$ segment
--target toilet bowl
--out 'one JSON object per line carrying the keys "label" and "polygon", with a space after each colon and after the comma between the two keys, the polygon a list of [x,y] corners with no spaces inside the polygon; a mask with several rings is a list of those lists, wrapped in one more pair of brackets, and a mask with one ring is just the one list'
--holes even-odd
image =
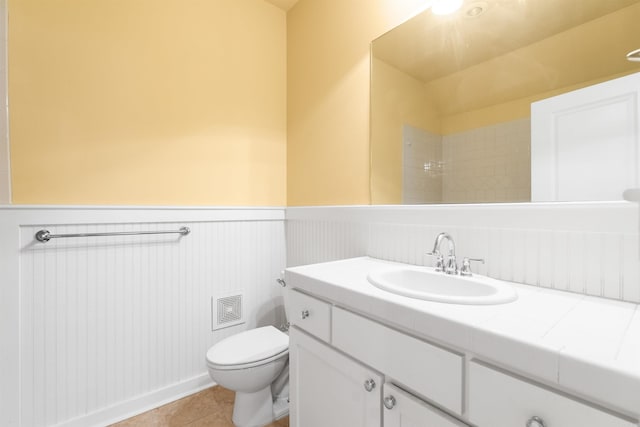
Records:
{"label": "toilet bowl", "polygon": [[287,414],[288,408],[288,351],[289,336],[271,325],[242,332],[222,340],[210,348],[205,356],[210,377],[218,384],[236,392],[233,414],[233,422],[238,427],[261,427]]}

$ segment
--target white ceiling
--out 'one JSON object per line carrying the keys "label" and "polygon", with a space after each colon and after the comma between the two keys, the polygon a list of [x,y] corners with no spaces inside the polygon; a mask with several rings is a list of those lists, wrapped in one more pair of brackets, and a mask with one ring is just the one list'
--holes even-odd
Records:
{"label": "white ceiling", "polygon": [[293,7],[298,1],[299,0],[264,0],[285,11],[287,11]]}

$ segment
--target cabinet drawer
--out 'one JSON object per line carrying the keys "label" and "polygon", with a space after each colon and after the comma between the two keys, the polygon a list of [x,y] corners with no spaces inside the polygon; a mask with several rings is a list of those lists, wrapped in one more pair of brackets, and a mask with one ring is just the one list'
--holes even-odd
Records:
{"label": "cabinet drawer", "polygon": [[292,324],[324,341],[329,342],[330,338],[330,318],[331,308],[330,304],[294,290],[290,290],[290,315],[292,318],[288,320]]}
{"label": "cabinet drawer", "polygon": [[[540,418],[546,427],[567,426],[594,427],[635,427],[635,423],[602,411],[579,401],[485,366],[476,362],[471,362],[469,374],[469,420],[480,427],[526,427],[529,420],[536,416]],[[543,424],[537,423],[531,423],[535,426]]]}
{"label": "cabinet drawer", "polygon": [[339,308],[333,307],[332,344],[348,354],[377,370],[384,373],[393,380],[411,389],[439,405],[457,414],[462,414],[462,380],[463,358],[459,355],[435,346]]}
{"label": "cabinet drawer", "polygon": [[401,427],[424,426],[451,427],[467,427],[467,425],[438,410],[427,403],[391,384],[384,384],[383,396],[385,407],[383,417],[385,427]]}

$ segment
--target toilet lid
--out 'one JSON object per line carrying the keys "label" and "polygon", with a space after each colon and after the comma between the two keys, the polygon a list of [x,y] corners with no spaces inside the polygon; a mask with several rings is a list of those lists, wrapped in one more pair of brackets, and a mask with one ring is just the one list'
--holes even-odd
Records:
{"label": "toilet lid", "polygon": [[288,349],[289,341],[289,336],[272,326],[264,327],[253,329],[231,336],[217,343],[208,350],[206,357],[209,363],[216,365],[238,365],[251,363],[270,358]]}

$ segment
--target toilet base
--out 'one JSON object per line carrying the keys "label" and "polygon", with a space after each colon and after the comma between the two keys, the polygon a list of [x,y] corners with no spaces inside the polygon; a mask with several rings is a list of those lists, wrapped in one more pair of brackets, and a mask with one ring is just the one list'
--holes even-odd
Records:
{"label": "toilet base", "polygon": [[274,421],[278,420],[285,417],[289,415],[289,401],[288,397],[282,397],[276,399],[273,404],[273,415]]}
{"label": "toilet base", "polygon": [[289,415],[289,401],[288,394],[285,396],[282,395],[273,400],[270,388],[269,386],[263,390],[253,393],[248,393],[236,392],[232,421],[236,427],[262,427],[265,425]]}
{"label": "toilet base", "polygon": [[259,391],[251,393],[236,392],[232,419],[235,427],[261,427],[274,421],[273,406],[273,402],[270,385]]}

